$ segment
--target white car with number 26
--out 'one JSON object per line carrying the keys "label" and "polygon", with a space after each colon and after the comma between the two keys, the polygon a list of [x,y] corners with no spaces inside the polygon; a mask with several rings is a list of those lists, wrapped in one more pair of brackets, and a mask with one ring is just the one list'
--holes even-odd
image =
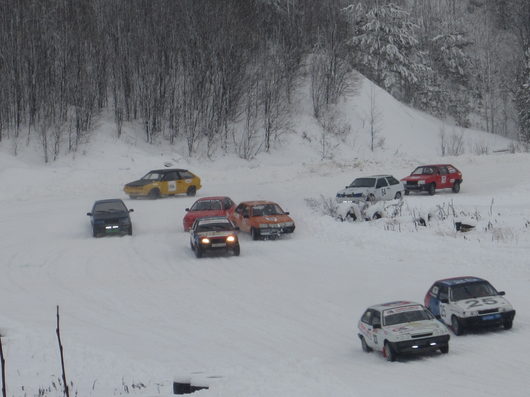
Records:
{"label": "white car with number 26", "polygon": [[405,190],[403,184],[391,175],[375,175],[373,176],[357,178],[350,184],[336,194],[336,201],[338,202],[365,201],[376,202],[374,201],[400,199],[404,194]]}
{"label": "white car with number 26", "polygon": [[363,351],[368,352],[373,350],[381,351],[388,361],[394,361],[398,355],[434,351],[439,350],[443,353],[448,353],[450,335],[447,327],[439,321],[422,304],[406,301],[395,301],[369,307],[363,314],[358,324],[358,335],[361,341]]}

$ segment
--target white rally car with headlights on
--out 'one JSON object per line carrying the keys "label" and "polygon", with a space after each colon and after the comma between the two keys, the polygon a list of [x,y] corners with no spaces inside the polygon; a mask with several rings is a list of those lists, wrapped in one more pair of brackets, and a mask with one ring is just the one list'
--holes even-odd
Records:
{"label": "white rally car with headlights on", "polygon": [[358,323],[358,335],[361,341],[363,351],[368,352],[374,350],[381,351],[388,361],[394,361],[398,355],[415,353],[428,352],[439,350],[443,353],[448,353],[450,335],[447,327],[439,321],[422,304],[406,301],[396,301],[372,306],[366,309]]}

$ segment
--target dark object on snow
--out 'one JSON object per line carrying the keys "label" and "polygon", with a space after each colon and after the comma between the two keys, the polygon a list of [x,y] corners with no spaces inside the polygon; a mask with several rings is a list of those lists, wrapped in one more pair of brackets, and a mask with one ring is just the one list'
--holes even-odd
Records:
{"label": "dark object on snow", "polygon": [[93,234],[93,237],[115,234],[124,235],[132,235],[132,225],[129,213],[135,211],[132,209],[128,209],[121,199],[109,199],[107,200],[100,200],[95,202],[91,212],[86,213],[90,217]]}
{"label": "dark object on snow", "polygon": [[457,231],[463,232],[467,232],[473,229],[474,227],[474,226],[460,222],[455,222],[455,227]]}
{"label": "dark object on snow", "polygon": [[199,386],[190,384],[190,382],[175,382],[177,381],[173,382],[173,394],[180,395],[188,394],[195,393],[193,392],[200,390],[207,389],[210,387],[206,386]]}

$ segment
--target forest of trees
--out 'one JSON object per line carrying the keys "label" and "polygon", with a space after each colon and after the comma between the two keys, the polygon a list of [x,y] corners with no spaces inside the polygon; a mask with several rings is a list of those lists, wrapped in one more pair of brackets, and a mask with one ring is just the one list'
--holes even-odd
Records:
{"label": "forest of trees", "polygon": [[296,89],[305,82],[309,82],[314,115],[326,127],[326,114],[339,97],[354,91],[357,70],[402,101],[462,126],[482,128],[490,132],[530,142],[530,0],[102,0],[0,0],[0,140],[11,139],[18,147],[36,139],[42,145],[45,162],[51,161],[64,151],[76,151],[89,135],[98,117],[105,113],[113,115],[118,138],[124,122],[141,123],[146,142],[185,143],[190,157],[200,148],[209,156],[218,150],[233,151],[243,158],[251,158],[261,151],[270,151],[275,139],[290,128],[290,107]]}

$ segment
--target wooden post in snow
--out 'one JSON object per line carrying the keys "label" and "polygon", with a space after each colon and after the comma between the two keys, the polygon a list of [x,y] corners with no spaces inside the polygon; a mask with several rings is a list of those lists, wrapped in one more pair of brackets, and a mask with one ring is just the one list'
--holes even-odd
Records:
{"label": "wooden post in snow", "polygon": [[61,341],[60,335],[59,318],[59,306],[57,306],[57,325],[56,332],[58,340],[60,352],[62,371],[62,378],[64,386],[64,396],[69,397],[69,391],[67,382],[66,378],[64,360],[63,351],[63,347]]}
{"label": "wooden post in snow", "polygon": [[6,397],[7,396],[6,391],[5,372],[5,361],[3,353],[2,342],[1,337],[2,339],[2,335],[0,335],[0,359],[2,383],[2,397]]}

